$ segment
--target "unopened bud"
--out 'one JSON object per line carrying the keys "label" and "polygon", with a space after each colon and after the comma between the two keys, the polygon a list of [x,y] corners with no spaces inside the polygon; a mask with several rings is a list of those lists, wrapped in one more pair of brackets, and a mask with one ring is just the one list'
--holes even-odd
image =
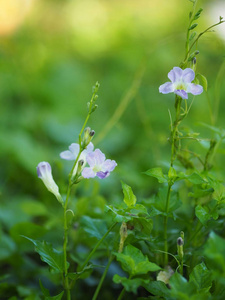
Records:
{"label": "unopened bud", "polygon": [[182,238],[180,236],[177,240],[177,245],[179,246],[183,246],[184,244],[184,242]]}
{"label": "unopened bud", "polygon": [[94,129],[93,131],[92,129],[89,134],[91,138],[92,137],[93,137],[95,133]]}
{"label": "unopened bud", "polygon": [[88,127],[84,130],[84,134],[82,143],[83,149],[85,149],[91,141],[95,133],[95,132],[93,129],[92,131],[90,127]]}

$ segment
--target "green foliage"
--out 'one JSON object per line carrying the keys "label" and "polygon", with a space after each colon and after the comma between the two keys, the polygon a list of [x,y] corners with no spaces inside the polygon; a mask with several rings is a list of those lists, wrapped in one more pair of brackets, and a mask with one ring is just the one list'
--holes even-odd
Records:
{"label": "green foliage", "polygon": [[125,271],[129,273],[129,275],[134,276],[142,274],[145,274],[151,271],[152,272],[160,270],[160,267],[158,266],[154,263],[149,262],[149,261],[146,255],[145,257],[142,252],[138,249],[135,247],[131,245],[127,245],[125,248],[123,253],[114,253],[114,254],[119,262],[120,262],[123,269]]}
{"label": "green foliage", "polygon": [[159,183],[164,183],[168,181],[167,176],[163,174],[163,172],[161,168],[154,168],[150,169],[143,173],[149,176],[157,178]]}
{"label": "green foliage", "polygon": [[124,195],[124,201],[128,207],[130,207],[135,206],[136,202],[136,196],[134,195],[132,190],[130,186],[129,186],[123,182],[121,181],[123,191]]}
{"label": "green foliage", "polygon": [[42,241],[34,240],[25,236],[22,236],[32,242],[35,246],[35,250],[40,256],[41,260],[48,264],[52,271],[58,273],[63,273],[64,268],[63,261],[63,253],[53,248],[51,244],[45,241]]}

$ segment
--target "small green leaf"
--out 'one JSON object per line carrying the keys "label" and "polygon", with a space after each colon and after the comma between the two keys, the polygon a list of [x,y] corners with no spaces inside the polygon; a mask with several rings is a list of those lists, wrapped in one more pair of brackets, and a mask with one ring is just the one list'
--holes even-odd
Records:
{"label": "small green leaf", "polygon": [[191,25],[188,30],[190,30],[188,31],[192,30],[198,26],[198,25],[199,24],[195,23]]}
{"label": "small green leaf", "polygon": [[134,195],[132,190],[130,186],[129,186],[123,182],[121,181],[123,191],[124,195],[124,201],[128,207],[130,207],[135,206],[136,202],[136,196]]}
{"label": "small green leaf", "polygon": [[128,272],[132,276],[141,274],[145,274],[151,271],[153,272],[161,269],[160,267],[153,263],[149,262],[149,261],[146,255],[145,257],[142,252],[137,248],[131,245],[127,245],[129,246],[126,246],[123,253],[114,253],[114,254],[117,258],[117,260],[121,262],[122,267],[124,271]]}
{"label": "small green leaf", "polygon": [[118,284],[122,284],[127,292],[131,292],[135,294],[137,293],[138,286],[139,287],[148,284],[149,280],[150,279],[145,280],[140,278],[131,279],[125,278],[127,277],[122,277],[117,274],[115,274],[113,278],[113,281]]}
{"label": "small green leaf", "polygon": [[209,210],[205,205],[204,207],[200,205],[197,205],[195,209],[195,213],[198,218],[203,225],[206,226],[208,221],[211,217],[210,212],[209,214]]}
{"label": "small green leaf", "polygon": [[49,290],[43,286],[43,285],[40,279],[39,280],[39,284],[42,292],[44,296],[50,296]]}
{"label": "small green leaf", "polygon": [[42,241],[34,240],[25,236],[22,236],[32,242],[35,246],[35,250],[40,256],[42,261],[43,261],[49,265],[55,272],[63,273],[64,267],[63,252],[61,252],[53,248],[51,244],[46,242],[47,241]]}
{"label": "small green leaf", "polygon": [[125,215],[125,210],[119,209],[114,208],[112,205],[106,205],[105,208],[106,213],[110,216],[111,216],[114,222],[118,222],[118,223],[122,222],[126,222],[132,219],[132,216]]}
{"label": "small green leaf", "polygon": [[189,41],[193,40],[197,33],[195,32],[193,32],[190,36]]}
{"label": "small green leaf", "polygon": [[164,175],[161,168],[154,168],[150,169],[143,173],[149,176],[157,178],[159,183],[164,183],[168,181],[168,179],[166,175]]}

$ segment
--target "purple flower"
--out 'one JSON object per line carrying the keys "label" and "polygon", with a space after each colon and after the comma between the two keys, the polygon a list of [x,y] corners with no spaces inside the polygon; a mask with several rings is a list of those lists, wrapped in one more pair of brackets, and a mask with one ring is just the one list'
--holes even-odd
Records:
{"label": "purple flower", "polygon": [[111,171],[113,171],[117,164],[114,160],[106,159],[105,155],[98,149],[97,148],[94,152],[88,153],[86,158],[88,163],[90,167],[85,167],[82,172],[82,176],[85,178],[93,178],[96,176],[97,176],[101,179],[108,177]]}
{"label": "purple flower", "polygon": [[[80,148],[79,144],[75,143],[73,143],[69,146],[69,150],[64,151],[60,153],[60,157],[63,159],[68,160],[76,160],[77,157],[79,153],[80,149]],[[86,163],[86,158],[87,154],[93,151],[94,147],[93,143],[91,142],[90,142],[85,150],[82,151],[80,155],[79,160],[80,162],[82,159],[83,163],[82,167],[83,169]],[[75,176],[77,171],[78,166],[78,162],[77,161],[75,168],[74,166],[73,175],[71,176]]]}
{"label": "purple flower", "polygon": [[182,69],[178,67],[174,67],[168,74],[168,78],[172,81],[171,82],[167,82],[159,87],[159,92],[164,94],[171,93],[173,92],[179,96],[184,99],[188,99],[188,93],[190,93],[194,95],[198,95],[202,93],[204,88],[200,85],[196,85],[198,84],[191,83],[194,79],[195,78],[195,74],[193,70],[189,68],[187,68],[183,70]]}
{"label": "purple flower", "polygon": [[52,193],[53,193],[60,203],[62,203],[63,202],[61,196],[59,192],[59,189],[52,176],[52,172],[51,165],[47,162],[40,162],[37,167],[37,172],[38,176],[43,182],[47,189]]}

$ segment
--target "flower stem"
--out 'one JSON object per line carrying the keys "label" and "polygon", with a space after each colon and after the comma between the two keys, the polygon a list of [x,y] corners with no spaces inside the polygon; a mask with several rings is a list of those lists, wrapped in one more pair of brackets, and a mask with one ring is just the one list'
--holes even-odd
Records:
{"label": "flower stem", "polygon": [[[171,156],[170,167],[172,168],[177,155],[177,151],[179,150],[179,143],[177,146],[178,136],[178,127],[182,119],[185,115],[181,117],[180,112],[181,114],[181,106],[182,98],[177,96],[176,95],[175,104],[176,114],[176,118],[171,129]],[[173,181],[169,181],[168,184],[167,196],[166,201],[165,211],[164,222],[164,253],[165,251],[164,260],[165,267],[168,263],[168,250],[167,231],[168,217],[169,205],[172,187],[173,185]]]}
{"label": "flower stem", "polygon": [[109,268],[114,258],[114,257],[115,256],[111,255],[104,271],[95,292],[93,297],[92,300],[96,300],[98,296],[100,290],[102,286],[103,282],[105,278]]}
{"label": "flower stem", "polygon": [[68,276],[68,272],[67,255],[67,251],[68,237],[68,233],[67,214],[67,208],[70,194],[71,190],[71,183],[69,182],[66,199],[64,206],[64,235],[63,250],[64,268],[64,287],[66,291],[67,300],[69,300],[71,299],[69,283]]}

